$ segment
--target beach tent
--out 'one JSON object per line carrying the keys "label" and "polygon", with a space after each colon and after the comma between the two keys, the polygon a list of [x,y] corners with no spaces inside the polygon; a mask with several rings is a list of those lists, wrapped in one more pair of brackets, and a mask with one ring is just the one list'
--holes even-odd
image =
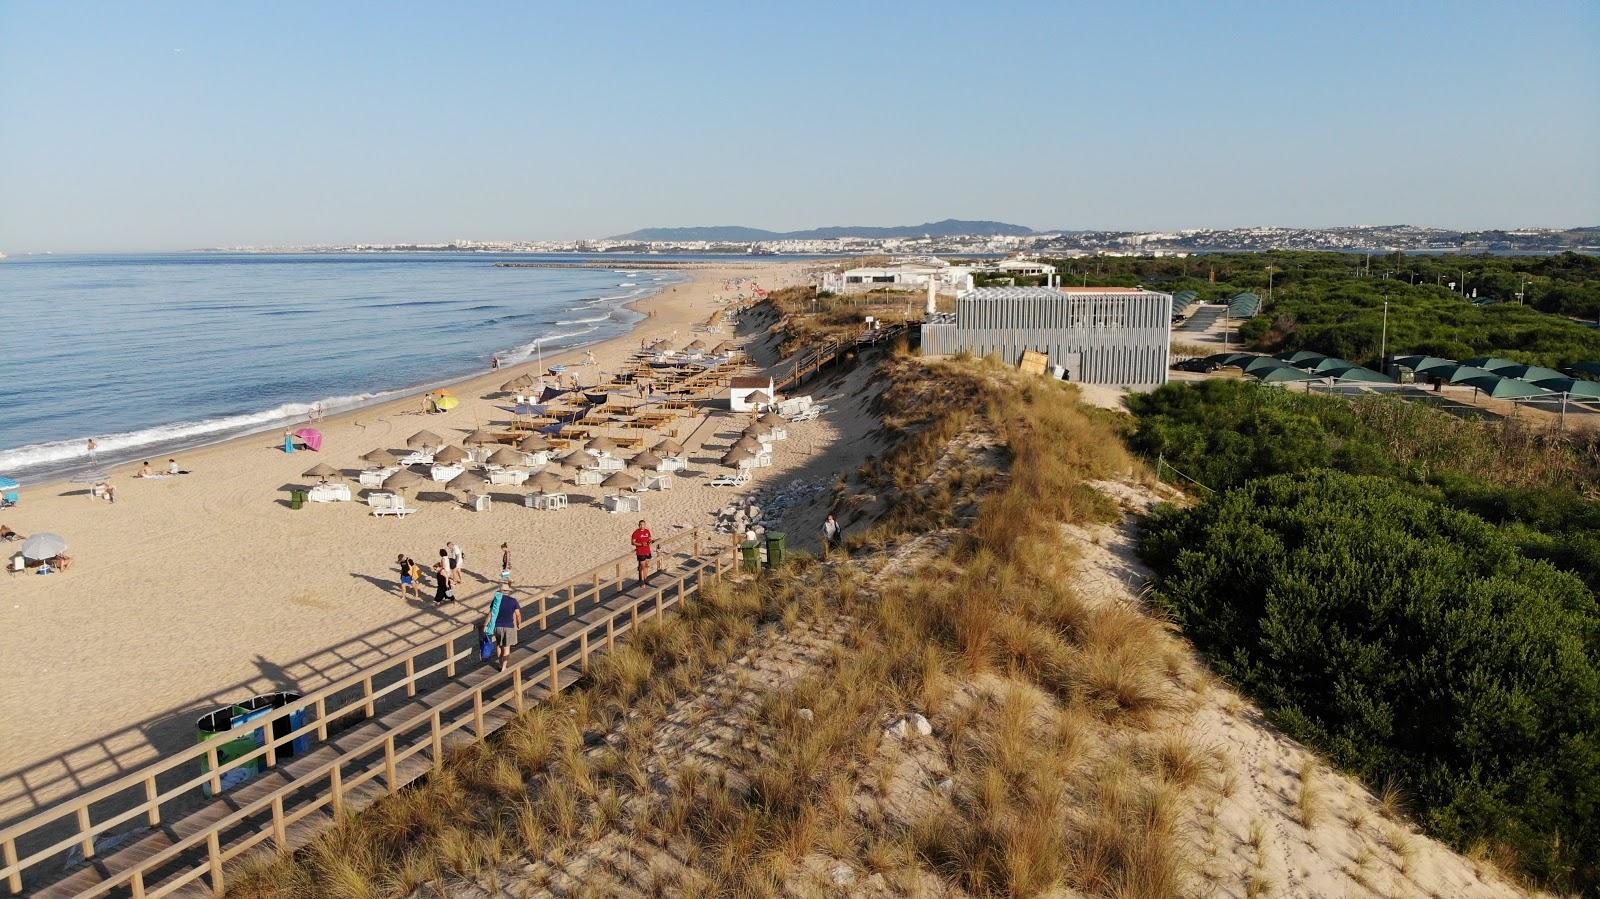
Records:
{"label": "beach tent", "polygon": [[468,434],[463,440],[463,444],[474,445],[482,445],[498,442],[495,434],[485,429],[479,428]]}
{"label": "beach tent", "polygon": [[470,455],[464,450],[453,445],[445,447],[434,453],[433,461],[437,464],[444,465],[453,465],[468,460]]}
{"label": "beach tent", "polygon": [[54,533],[37,533],[23,542],[19,551],[25,559],[35,561],[44,561],[59,555],[66,550],[67,544],[64,538]]}
{"label": "beach tent", "polygon": [[1564,377],[1561,373],[1552,369],[1540,366],[1527,364],[1517,364],[1493,370],[1494,373],[1506,377],[1511,377],[1535,383],[1542,380]]}
{"label": "beach tent", "polygon": [[306,445],[310,449],[314,451],[320,451],[323,441],[323,434],[319,430],[308,428],[304,428],[295,431],[293,435]]}
{"label": "beach tent", "polygon": [[445,442],[443,438],[431,431],[423,430],[414,434],[406,440],[407,447],[416,450],[424,450],[443,446]]}
{"label": "beach tent", "polygon": [[363,462],[368,463],[369,467],[374,468],[380,468],[387,467],[393,464],[394,458],[392,454],[388,450],[380,449],[376,449],[360,457]]}
{"label": "beach tent", "polygon": [[1512,360],[1496,357],[1478,357],[1471,359],[1463,360],[1462,364],[1486,370],[1501,375],[1500,369],[1514,367],[1520,364]]}
{"label": "beach tent", "polygon": [[1561,377],[1543,379],[1533,382],[1538,386],[1556,393],[1565,393],[1572,397],[1584,400],[1600,399],[1600,382],[1586,381],[1563,376]]}
{"label": "beach tent", "polygon": [[19,482],[8,477],[0,477],[0,499],[7,505],[18,503],[18,490],[21,486]]}
{"label": "beach tent", "polygon": [[1471,377],[1451,382],[1466,386],[1472,386],[1488,396],[1498,399],[1516,399],[1551,395],[1551,391],[1527,382],[1490,373]]}

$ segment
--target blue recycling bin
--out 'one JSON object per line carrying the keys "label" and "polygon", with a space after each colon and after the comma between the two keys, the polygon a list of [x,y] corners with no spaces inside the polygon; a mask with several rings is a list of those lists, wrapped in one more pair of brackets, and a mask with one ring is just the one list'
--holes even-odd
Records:
{"label": "blue recycling bin", "polygon": [[[256,696],[240,703],[216,709],[197,720],[197,735],[200,742],[221,737],[225,739],[218,752],[219,762],[231,761],[257,749],[266,743],[265,727],[242,731],[243,726],[301,698],[301,694],[289,690]],[[232,788],[265,769],[265,761],[263,756],[222,776],[224,789]],[[302,709],[272,723],[274,736],[283,736],[304,726],[307,721],[306,711]],[[278,759],[303,754],[311,749],[310,734],[303,734],[276,749]],[[208,762],[202,757],[202,772],[210,770]],[[204,791],[210,796],[210,787],[207,783]]]}

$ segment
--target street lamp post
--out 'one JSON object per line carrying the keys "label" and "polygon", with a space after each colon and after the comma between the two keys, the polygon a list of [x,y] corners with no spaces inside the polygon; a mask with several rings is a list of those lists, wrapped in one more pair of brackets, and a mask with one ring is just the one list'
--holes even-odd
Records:
{"label": "street lamp post", "polygon": [[1380,370],[1387,375],[1386,354],[1387,322],[1389,302],[1385,295],[1384,302],[1382,332],[1380,347]]}
{"label": "street lamp post", "polygon": [[1268,288],[1267,305],[1271,306],[1272,301],[1273,271],[1273,267],[1269,265],[1265,268],[1268,276]]}

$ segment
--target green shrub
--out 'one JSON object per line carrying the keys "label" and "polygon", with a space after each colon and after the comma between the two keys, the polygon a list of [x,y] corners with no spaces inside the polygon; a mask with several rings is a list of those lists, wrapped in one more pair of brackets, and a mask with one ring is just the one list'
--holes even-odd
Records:
{"label": "green shrub", "polygon": [[1367,778],[1399,778],[1431,831],[1461,848],[1483,840],[1511,850],[1524,871],[1555,887],[1593,891],[1600,886],[1600,617],[1593,593],[1573,576],[1525,555],[1513,535],[1392,479],[1316,471],[1255,479],[1189,510],[1165,508],[1149,518],[1140,548],[1160,576],[1158,597],[1221,672],[1258,698],[1279,725]]}

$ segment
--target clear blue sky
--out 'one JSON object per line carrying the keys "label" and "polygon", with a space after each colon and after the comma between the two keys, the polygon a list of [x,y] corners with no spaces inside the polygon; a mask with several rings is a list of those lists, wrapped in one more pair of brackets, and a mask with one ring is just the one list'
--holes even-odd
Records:
{"label": "clear blue sky", "polygon": [[0,251],[188,248],[217,245],[600,236],[652,225],[741,224],[784,230],[830,224],[906,224],[947,217],[994,218],[1047,229],[1394,223],[1473,227],[1600,224],[1600,2],[1501,2],[916,3],[93,3],[0,1]]}

